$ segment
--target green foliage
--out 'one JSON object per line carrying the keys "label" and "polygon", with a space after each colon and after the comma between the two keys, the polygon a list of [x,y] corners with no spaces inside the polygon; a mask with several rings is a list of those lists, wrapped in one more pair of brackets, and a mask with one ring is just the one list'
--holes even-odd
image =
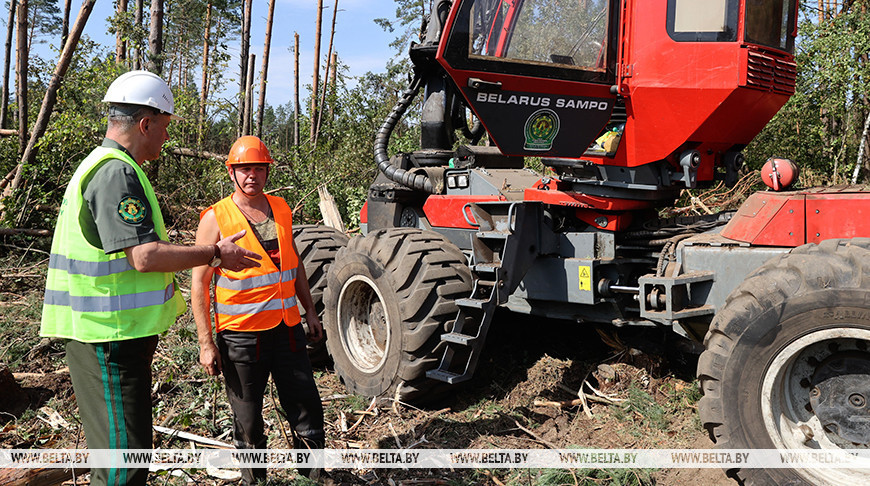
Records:
{"label": "green foliage", "polygon": [[[368,187],[376,175],[376,168],[372,157],[375,135],[403,89],[401,80],[382,74],[369,73],[357,79],[357,84],[351,88],[346,87],[347,79],[340,64],[335,89],[327,93],[326,104],[320,116],[320,128],[316,143],[309,138],[311,118],[302,118],[299,129],[301,142],[299,147],[291,147],[287,150],[274,150],[292,137],[292,110],[290,106],[272,112],[273,119],[265,120],[263,137],[273,148],[273,155],[279,163],[271,177],[271,187],[289,187],[288,191],[279,193],[294,207],[299,208],[294,219],[299,222],[317,222],[320,218],[316,188],[324,184],[336,200],[344,220],[351,230],[359,226],[359,211],[365,201]],[[403,123],[394,131],[390,147],[391,153],[415,148],[419,136],[419,129]]]}
{"label": "green foliage", "polygon": [[[628,399],[623,404],[611,406],[614,411],[614,415],[618,420],[629,422],[662,430],[667,428],[669,421],[669,416],[667,411],[660,405],[655,400],[652,396],[634,383],[632,383],[628,389]],[[638,428],[632,429],[632,433],[640,434],[643,432]]]}
{"label": "green foliage", "polygon": [[495,400],[487,398],[483,398],[477,403],[470,406],[463,412],[468,420],[477,419],[492,419],[506,413],[506,411],[502,404]]}
{"label": "green foliage", "polygon": [[344,397],[326,402],[324,406],[324,416],[326,421],[330,423],[335,423],[341,421],[343,413],[349,427],[359,418],[356,412],[367,410],[371,401],[370,399],[359,395],[350,395]]}
{"label": "green foliage", "polygon": [[856,160],[864,122],[870,109],[870,63],[867,56],[870,51],[870,17],[863,12],[870,4],[867,0],[856,0],[848,10],[819,24],[814,6],[804,4],[796,55],[798,70],[796,93],[765,129],[746,149],[747,161],[750,168],[759,168],[769,156],[793,158],[802,168],[826,175],[825,182],[841,183],[851,178]]}
{"label": "green foliage", "polygon": [[34,42],[41,43],[47,42],[45,37],[52,36],[59,36],[61,31],[61,12],[57,2],[49,0],[28,0],[28,24],[30,27],[30,35],[29,42],[31,46]]}
{"label": "green foliage", "polygon": [[700,388],[700,382],[697,379],[688,386],[682,386],[682,382],[673,381],[669,381],[662,387],[668,398],[668,405],[669,413],[689,407],[693,407],[700,399],[703,395]]}
{"label": "green foliage", "polygon": [[[16,210],[7,212],[8,222],[18,227],[52,228],[56,215],[40,206],[58,207],[67,183],[79,162],[101,141],[106,124],[102,107],[93,101],[100,100],[111,82],[121,71],[103,56],[96,45],[84,38],[58,93],[57,102],[47,131],[37,144],[37,154],[34,164],[23,167],[23,176],[26,183],[24,190],[17,192],[6,204]],[[6,173],[18,163],[17,139],[10,137],[0,141],[0,151],[3,155],[0,168]],[[36,119],[39,103],[35,101],[31,106],[31,118]]]}
{"label": "green foliage", "polygon": [[[655,470],[647,469],[631,469],[616,468],[610,469],[521,469],[512,471],[507,477],[500,479],[504,484],[510,486],[532,485],[537,486],[557,486],[570,485],[593,486],[604,484],[615,486],[644,486],[656,484],[652,474]],[[485,480],[487,475],[483,474],[480,479]]]}
{"label": "green foliage", "polygon": [[580,469],[572,471],[561,469],[547,469],[542,471],[534,484],[542,486],[551,486],[571,484],[577,484],[585,486],[596,486],[603,483],[613,486],[643,486],[656,484],[651,474],[653,470],[641,469],[623,469]]}
{"label": "green foliage", "polygon": [[375,23],[382,27],[385,31],[392,32],[398,31],[397,37],[389,44],[399,53],[403,53],[408,47],[411,40],[419,41],[420,28],[422,20],[428,17],[429,13],[428,9],[429,5],[429,1],[425,0],[393,0],[396,6],[394,19],[382,18],[375,19]]}
{"label": "green foliage", "polygon": [[[0,289],[0,304],[3,310],[0,314],[0,362],[14,369],[27,361],[29,352],[39,343],[40,339],[34,329],[38,328],[42,309],[42,293],[29,292],[19,299],[17,292],[11,292],[19,285],[23,288],[33,284],[36,278],[28,278],[4,277],[4,280],[14,280],[10,282],[4,282]],[[28,271],[38,274],[45,274],[41,264]],[[3,264],[4,266],[9,262],[4,260]]]}

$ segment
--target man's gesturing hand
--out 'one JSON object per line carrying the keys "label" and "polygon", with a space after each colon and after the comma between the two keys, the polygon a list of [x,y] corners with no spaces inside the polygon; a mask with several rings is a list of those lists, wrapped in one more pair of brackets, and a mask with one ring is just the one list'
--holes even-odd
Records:
{"label": "man's gesturing hand", "polygon": [[222,239],[217,244],[220,250],[221,263],[220,267],[233,271],[240,271],[246,268],[259,267],[260,263],[255,260],[261,260],[261,256],[256,253],[243,248],[233,243],[245,235],[246,229],[235,234]]}

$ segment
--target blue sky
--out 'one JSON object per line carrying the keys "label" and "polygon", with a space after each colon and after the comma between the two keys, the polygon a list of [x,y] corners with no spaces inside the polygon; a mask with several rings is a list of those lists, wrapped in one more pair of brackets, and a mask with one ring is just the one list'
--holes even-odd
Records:
{"label": "blue sky", "polygon": [[[293,99],[293,56],[290,50],[293,45],[294,31],[300,34],[300,71],[301,97],[305,97],[304,85],[310,84],[314,61],[314,27],[316,16],[316,0],[277,0],[272,34],[267,93],[267,102],[273,106],[282,105]],[[397,54],[389,45],[397,34],[383,31],[372,19],[379,18],[394,18],[396,4],[391,0],[339,0],[334,47],[343,63],[347,65],[351,76],[361,75],[368,71],[379,72],[383,71],[389,59]],[[112,15],[113,3],[109,0],[98,0],[84,31],[91,39],[114,49],[114,37],[107,33],[107,18]],[[258,80],[262,59],[266,20],[268,13],[268,0],[254,0],[252,11],[252,25],[251,52],[256,54],[256,79]],[[321,50],[321,60],[326,55],[334,4],[335,0],[323,0],[324,5]],[[237,43],[229,45],[231,59],[230,66],[233,85],[237,86],[239,49]],[[82,3],[74,0],[71,24],[75,18]]]}

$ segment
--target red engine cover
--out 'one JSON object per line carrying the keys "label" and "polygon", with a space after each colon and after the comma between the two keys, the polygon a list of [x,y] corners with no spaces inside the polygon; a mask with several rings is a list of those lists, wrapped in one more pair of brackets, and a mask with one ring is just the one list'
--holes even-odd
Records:
{"label": "red engine cover", "polygon": [[759,192],[754,194],[743,204],[734,217],[722,231],[722,236],[735,240],[761,246],[795,247],[808,243],[817,243],[827,239],[840,238],[870,237],[870,192],[863,192],[864,186],[841,186],[829,188],[822,188],[791,192]]}

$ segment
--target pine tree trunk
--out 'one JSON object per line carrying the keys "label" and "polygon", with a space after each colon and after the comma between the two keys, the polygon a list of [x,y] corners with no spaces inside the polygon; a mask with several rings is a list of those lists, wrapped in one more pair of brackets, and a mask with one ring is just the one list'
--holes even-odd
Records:
{"label": "pine tree trunk", "polygon": [[870,114],[868,114],[863,129],[860,143],[858,151],[858,155],[851,182],[852,184],[856,184],[858,180],[860,172],[864,164],[864,155],[866,148],[866,142],[870,136]]}
{"label": "pine tree trunk", "polygon": [[5,55],[2,88],[2,100],[0,100],[0,129],[4,129],[7,127],[8,117],[9,93],[9,79],[11,60],[11,52],[12,40],[15,27],[15,15],[17,7],[17,0],[10,0],[10,5],[9,16],[7,26],[7,32],[5,48]]}
{"label": "pine tree trunk", "polygon": [[245,0],[244,6],[242,32],[240,44],[240,78],[239,107],[237,131],[238,136],[247,134],[243,127],[245,124],[245,115],[249,108],[245,106],[247,98],[246,95],[247,91],[246,88],[248,73],[247,74],[248,62],[248,57],[250,45],[250,35],[252,0]]}
{"label": "pine tree trunk", "polygon": [[249,60],[247,70],[247,74],[245,94],[245,101],[244,106],[242,135],[250,135],[252,131],[251,128],[252,115],[253,95],[254,72],[255,64],[255,54],[249,54]]}
{"label": "pine tree trunk", "polygon": [[[71,62],[74,52],[86,23],[93,9],[96,0],[84,0],[82,6],[67,43],[62,52],[49,84],[30,138],[24,150],[14,179],[7,189],[9,193],[17,189],[21,183],[22,166],[34,163],[36,154],[36,143],[45,132],[47,128],[51,112],[56,102],[58,90]],[[24,5],[24,11],[19,10],[19,17],[27,18],[26,11],[27,0],[21,0],[20,4]],[[27,136],[25,128],[23,135]]]}
{"label": "pine tree trunk", "polygon": [[35,28],[35,23],[31,22],[29,17],[39,10],[39,5],[35,5],[35,7],[32,3],[28,3],[28,16],[27,23],[28,27],[27,42],[27,48],[28,56],[31,51],[32,47],[32,43],[34,38]]}
{"label": "pine tree trunk", "polygon": [[318,108],[317,104],[317,100],[319,84],[319,65],[320,47],[322,22],[323,0],[317,0],[317,10],[315,32],[314,61],[311,102],[310,115],[310,140],[313,142],[316,138],[316,128],[317,112]]}
{"label": "pine tree trunk", "polygon": [[70,34],[69,41],[62,52],[49,83],[28,143],[22,159],[23,163],[28,164],[33,163],[36,155],[36,142],[46,131],[51,113],[57,100],[57,93],[65,76],[82,33],[95,4],[96,0],[84,0],[78,16]]}
{"label": "pine tree trunk", "polygon": [[[143,43],[141,38],[137,32],[136,39],[136,45],[134,50],[133,67],[134,70],[138,70],[142,69],[142,45]],[[143,23],[144,0],[136,0],[135,7],[135,27],[138,33],[141,28]]]}
{"label": "pine tree trunk", "polygon": [[65,46],[69,35],[69,21],[70,17],[71,7],[72,0],[64,0],[64,6],[62,23],[61,42],[62,46]]}
{"label": "pine tree trunk", "polygon": [[163,26],[164,0],[151,0],[151,10],[149,40],[149,70],[159,76],[162,76],[163,60]]}
{"label": "pine tree trunk", "polygon": [[298,32],[294,32],[294,37],[295,41],[294,46],[294,117],[293,115],[294,125],[293,146],[298,147],[300,140],[300,132],[299,128],[300,114],[300,94],[299,83],[300,79],[299,72],[299,60],[300,56],[299,52],[300,44]]}
{"label": "pine tree trunk", "polygon": [[332,100],[329,105],[329,122],[331,127],[334,122],[335,112],[335,106],[334,97],[337,92],[337,52],[333,52],[331,58],[332,71],[331,71],[329,87],[330,85],[330,92],[333,96]]}
{"label": "pine tree trunk", "polygon": [[314,146],[316,149],[318,136],[320,131],[322,120],[322,111],[325,104],[328,80],[330,77],[330,70],[335,68],[332,64],[332,52],[335,30],[336,19],[338,8],[338,0],[335,0],[331,26],[330,38],[326,57],[327,61],[326,70],[324,74],[324,85],[321,92],[320,103],[320,107],[317,112],[316,121],[316,128],[314,140]]}
{"label": "pine tree trunk", "polygon": [[204,128],[206,113],[206,106],[208,95],[208,78],[210,33],[212,4],[209,0],[207,7],[203,47],[202,68],[201,94],[199,116],[198,139],[199,143],[202,144],[204,133]]}
{"label": "pine tree trunk", "polygon": [[[189,78],[190,64],[193,60],[188,59],[188,64],[186,69],[182,69],[181,73],[183,74],[182,81],[179,83],[180,87],[185,88],[189,85]],[[184,54],[191,52],[190,41],[189,38],[185,40],[184,50],[180,62],[180,66],[183,68],[185,67],[184,63],[185,59]]]}
{"label": "pine tree trunk", "polygon": [[270,51],[271,36],[274,16],[275,0],[270,0],[264,43],[264,49],[261,73],[260,74],[260,85],[258,106],[257,115],[257,136],[262,139],[262,127],[264,114],[267,76]]}
{"label": "pine tree trunk", "polygon": [[[120,64],[122,62],[126,59],[126,54],[127,42],[126,42],[124,29],[120,23],[117,25],[116,38],[116,63]],[[120,17],[127,12],[127,0],[117,0],[117,11]]]}
{"label": "pine tree trunk", "polygon": [[17,94],[19,126],[19,148],[18,153],[19,157],[23,154],[28,141],[27,134],[28,120],[27,99],[27,76],[29,60],[29,55],[27,39],[28,0],[19,0],[17,14],[17,65],[16,72]]}

